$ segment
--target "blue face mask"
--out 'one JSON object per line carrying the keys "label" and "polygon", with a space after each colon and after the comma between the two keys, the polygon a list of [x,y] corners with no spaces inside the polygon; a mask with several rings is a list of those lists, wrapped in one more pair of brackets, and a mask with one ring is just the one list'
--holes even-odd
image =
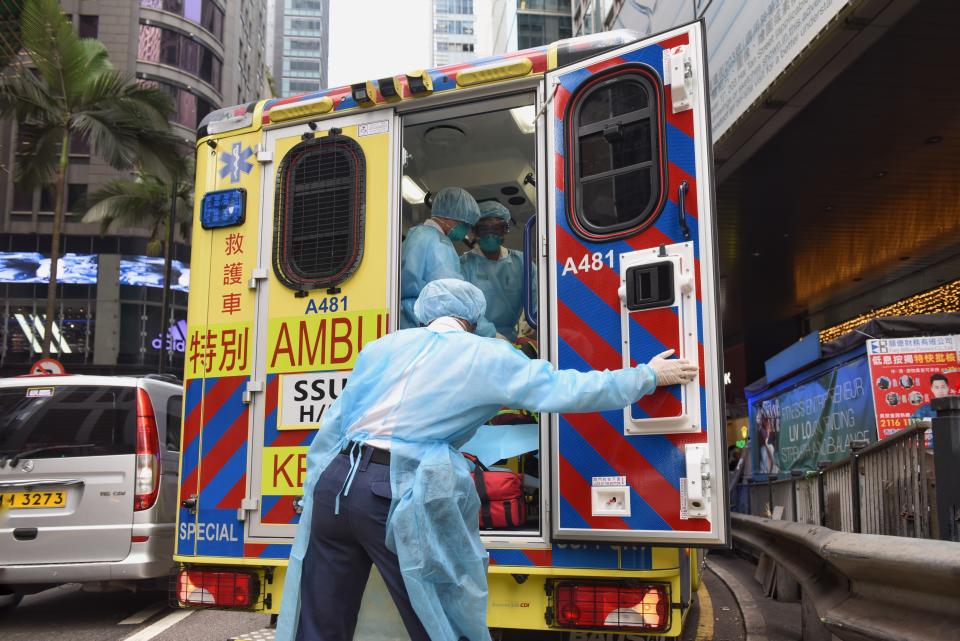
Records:
{"label": "blue face mask", "polygon": [[483,252],[492,253],[498,251],[502,244],[503,239],[499,236],[495,235],[485,235],[478,238],[478,245]]}
{"label": "blue face mask", "polygon": [[470,228],[468,224],[464,222],[458,222],[458,224],[448,231],[447,234],[448,238],[452,241],[462,241],[466,236]]}

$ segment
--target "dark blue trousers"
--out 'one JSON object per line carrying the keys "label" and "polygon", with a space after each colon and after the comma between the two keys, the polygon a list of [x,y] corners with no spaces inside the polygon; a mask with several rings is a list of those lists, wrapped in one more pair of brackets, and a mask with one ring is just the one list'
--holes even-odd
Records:
{"label": "dark blue trousers", "polygon": [[301,611],[296,641],[352,641],[362,598],[372,563],[376,565],[390,592],[412,641],[430,641],[410,602],[396,556],[385,545],[386,523],[391,502],[390,466],[371,462],[372,448],[364,447],[360,465],[346,497],[341,495],[339,515],[335,515],[335,501],[350,471],[350,456],[343,454],[336,456],[319,478],[314,492],[310,542],[303,562],[301,585]]}

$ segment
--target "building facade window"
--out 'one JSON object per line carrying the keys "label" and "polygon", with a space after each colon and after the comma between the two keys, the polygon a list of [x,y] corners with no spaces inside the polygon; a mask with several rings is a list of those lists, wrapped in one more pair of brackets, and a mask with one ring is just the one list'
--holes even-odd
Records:
{"label": "building facade window", "polygon": [[517,14],[517,23],[518,45],[519,49],[526,49],[540,46],[571,37],[572,33],[572,24],[571,17],[540,14]]}
{"label": "building facade window", "polygon": [[661,208],[664,194],[663,181],[663,160],[658,86],[650,73],[640,68],[616,70],[598,80],[589,83],[575,94],[568,110],[569,117],[567,148],[572,151],[567,160],[573,200],[571,221],[578,234],[588,238],[609,237],[634,233],[653,220]]}
{"label": "building facade window", "polygon": [[473,52],[476,46],[472,43],[446,42],[436,42],[436,51],[441,52]]}
{"label": "building facade window", "polygon": [[99,17],[95,15],[80,15],[78,22],[78,35],[82,38],[87,38],[96,39],[98,36],[98,29]]}
{"label": "building facade window", "polygon": [[201,79],[220,91],[222,68],[222,62],[218,56],[201,43],[185,35],[173,30],[150,25],[140,24],[138,50],[138,60],[158,63],[175,67]]}
{"label": "building facade window", "polygon": [[320,79],[321,73],[321,62],[318,60],[303,60],[292,58],[283,58],[283,78],[303,78]]}
{"label": "building facade window", "polygon": [[434,6],[436,14],[473,15],[474,11],[473,6],[473,0],[435,0]]}
{"label": "building facade window", "polygon": [[140,0],[141,6],[167,11],[183,17],[201,26],[215,36],[222,43],[223,37],[224,11],[219,5],[211,0]]}
{"label": "building facade window", "polygon": [[519,11],[541,11],[559,13],[570,15],[571,11],[571,4],[570,0],[517,0],[517,7]]}
{"label": "building facade window", "polygon": [[323,2],[320,0],[284,0],[285,4],[285,8],[287,12],[294,12],[301,15],[313,15],[318,16],[322,15]]}
{"label": "building facade window", "polygon": [[291,95],[318,91],[322,88],[319,81],[292,80],[284,79],[282,89],[284,95]]}
{"label": "building facade window", "polygon": [[473,35],[474,31],[473,20],[459,20],[439,19],[435,21],[434,34],[441,34],[464,35]]}
{"label": "building facade window", "polygon": [[358,144],[347,136],[329,135],[322,138],[304,141],[293,148],[283,160],[278,173],[273,248],[273,266],[278,279],[286,286],[301,291],[338,285],[351,276],[362,261],[365,211],[365,162],[363,152]]}
{"label": "building facade window", "polygon": [[214,110],[215,106],[204,98],[194,94],[188,90],[163,81],[149,80],[140,80],[143,85],[156,87],[164,91],[170,98],[174,108],[174,112],[170,120],[190,129],[195,130],[204,117]]}
{"label": "building facade window", "polygon": [[318,39],[292,38],[284,38],[284,55],[292,55],[306,57],[322,57],[323,53],[322,41]]}
{"label": "building facade window", "polygon": [[323,23],[320,19],[300,18],[286,17],[284,23],[284,35],[319,36],[323,30]]}

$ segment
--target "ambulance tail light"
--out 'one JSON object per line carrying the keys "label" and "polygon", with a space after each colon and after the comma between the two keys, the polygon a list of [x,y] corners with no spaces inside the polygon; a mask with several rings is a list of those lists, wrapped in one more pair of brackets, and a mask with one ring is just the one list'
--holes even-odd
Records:
{"label": "ambulance tail light", "polygon": [[254,573],[215,569],[200,570],[192,569],[185,569],[178,572],[175,589],[175,598],[178,606],[239,609],[250,609],[259,605],[259,581]]}
{"label": "ambulance tail light", "polygon": [[564,581],[554,583],[552,617],[548,612],[548,621],[553,627],[572,628],[603,629],[634,632],[665,632],[670,626],[670,595],[666,585],[640,585],[632,581],[614,582],[580,582]]}
{"label": "ambulance tail light", "polygon": [[136,451],[134,511],[142,511],[151,508],[156,502],[158,494],[160,477],[159,450],[159,437],[157,424],[152,405],[147,390],[138,387],[137,394]]}

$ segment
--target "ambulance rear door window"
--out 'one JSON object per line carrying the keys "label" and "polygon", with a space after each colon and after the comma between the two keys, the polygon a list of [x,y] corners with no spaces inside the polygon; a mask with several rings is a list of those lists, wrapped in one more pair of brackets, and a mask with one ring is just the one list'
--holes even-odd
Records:
{"label": "ambulance rear door window", "polygon": [[572,151],[569,172],[572,178],[574,204],[572,208],[574,228],[586,237],[620,235],[637,230],[653,219],[660,209],[663,194],[662,183],[663,179],[658,85],[652,76],[640,67],[615,70],[590,83],[575,95],[570,107],[571,123],[569,132]]}

